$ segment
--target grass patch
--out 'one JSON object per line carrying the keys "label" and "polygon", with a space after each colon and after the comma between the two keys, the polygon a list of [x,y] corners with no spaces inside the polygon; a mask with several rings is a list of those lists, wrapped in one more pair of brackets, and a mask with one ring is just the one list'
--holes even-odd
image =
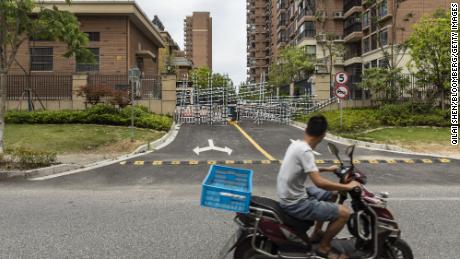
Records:
{"label": "grass patch", "polygon": [[354,134],[339,134],[343,137],[373,142],[385,143],[389,144],[400,143],[404,143],[413,144],[420,143],[422,139],[424,144],[433,143],[442,143],[446,144],[450,143],[450,128],[423,128],[405,127],[403,128],[389,128],[377,130],[368,133]]}
{"label": "grass patch", "polygon": [[145,129],[136,129],[135,133],[135,143],[130,143],[130,129],[126,127],[95,125],[65,124],[6,124],[5,135],[5,144],[6,150],[21,148],[33,151],[44,151],[55,152],[59,154],[80,153],[124,153],[132,151],[138,146],[157,139],[164,135],[164,132]]}
{"label": "grass patch", "polygon": [[400,146],[407,149],[417,152],[426,153],[436,153],[444,155],[449,155],[460,156],[460,148],[457,146],[452,146],[450,143],[450,128],[436,128],[404,127],[399,127],[397,128],[389,128],[377,130],[366,133],[348,133],[338,134],[343,137],[370,142]]}

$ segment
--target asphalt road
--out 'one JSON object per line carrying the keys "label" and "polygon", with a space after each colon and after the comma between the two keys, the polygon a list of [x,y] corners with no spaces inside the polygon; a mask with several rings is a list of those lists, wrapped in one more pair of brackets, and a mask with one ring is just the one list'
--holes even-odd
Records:
{"label": "asphalt road", "polygon": [[[42,181],[14,180],[0,183],[0,258],[213,258],[226,239],[235,229],[230,213],[199,207],[200,184],[207,173],[208,165],[176,165],[153,166],[150,162],[143,165],[117,164],[90,171]],[[372,189],[390,192],[392,198],[389,203],[401,225],[404,237],[413,247],[415,258],[458,258],[460,233],[458,216],[460,212],[460,161],[444,164],[361,164],[357,166],[368,175],[369,185]],[[161,160],[261,160],[267,158],[233,126],[187,126],[181,128],[175,141],[163,149],[136,159],[148,161]],[[267,153],[280,160],[291,139],[302,138],[302,131],[291,127],[272,124],[256,125],[252,123],[242,123],[241,127]],[[254,194],[274,197],[275,180],[279,165],[249,165],[237,165],[254,169]],[[416,157],[385,152],[356,149],[356,159],[405,159]],[[208,146],[208,139],[213,139],[215,145],[221,147],[227,146],[233,150],[231,155],[221,152],[209,151],[196,155],[192,150],[198,146],[203,147]],[[326,149],[324,144],[317,149],[321,155],[316,159],[333,159]]]}

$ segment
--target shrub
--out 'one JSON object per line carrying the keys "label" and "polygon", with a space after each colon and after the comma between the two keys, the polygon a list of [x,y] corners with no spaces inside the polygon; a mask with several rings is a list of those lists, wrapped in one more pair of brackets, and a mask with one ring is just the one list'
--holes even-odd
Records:
{"label": "shrub", "polygon": [[56,153],[54,152],[40,151],[36,151],[28,150],[24,148],[18,148],[12,150],[8,152],[10,155],[11,162],[15,163],[21,168],[31,168],[47,166],[51,165],[56,162]]}
{"label": "shrub", "polygon": [[[378,109],[345,109],[343,113],[343,124],[341,129],[340,126],[340,111],[329,111],[322,113],[328,119],[330,131],[335,132],[339,131],[345,133],[359,132],[368,129],[386,126],[397,126],[401,127],[408,126],[427,126],[446,127],[450,126],[449,121],[450,111],[446,110],[434,109],[430,106],[422,105],[413,105],[407,104],[405,105],[387,105],[383,106]],[[315,113],[304,116],[300,116],[295,120],[305,122],[313,115],[319,113]]]}
{"label": "shrub", "polygon": [[148,112],[147,108],[139,106],[133,108],[129,107],[118,109],[110,105],[102,104],[98,104],[84,111],[42,111],[34,112],[16,111],[8,112],[5,117],[5,122],[10,123],[21,124],[25,123],[30,124],[74,124],[78,123],[83,124],[100,124],[107,125],[128,126],[131,122],[131,112],[134,108],[135,120],[135,125],[138,127],[166,131],[171,127],[173,119],[170,116],[158,115]]}

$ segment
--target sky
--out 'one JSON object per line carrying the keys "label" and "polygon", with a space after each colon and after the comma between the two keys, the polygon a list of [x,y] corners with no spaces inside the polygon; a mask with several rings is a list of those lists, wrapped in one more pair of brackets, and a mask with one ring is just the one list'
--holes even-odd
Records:
{"label": "sky", "polygon": [[184,45],[183,21],[186,16],[191,14],[195,11],[210,11],[213,23],[213,71],[215,72],[228,74],[236,85],[246,80],[246,0],[136,0],[141,9],[147,14],[152,21],[154,15],[158,15],[167,30],[183,51]]}

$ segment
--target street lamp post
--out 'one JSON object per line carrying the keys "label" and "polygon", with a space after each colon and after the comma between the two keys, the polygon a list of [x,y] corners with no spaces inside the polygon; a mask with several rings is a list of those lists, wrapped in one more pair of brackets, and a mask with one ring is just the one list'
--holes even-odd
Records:
{"label": "street lamp post", "polygon": [[135,85],[139,83],[141,72],[137,65],[133,65],[135,66],[130,69],[129,68],[128,74],[131,85],[131,131],[131,142],[134,142],[135,133],[134,122],[134,99],[135,89]]}

